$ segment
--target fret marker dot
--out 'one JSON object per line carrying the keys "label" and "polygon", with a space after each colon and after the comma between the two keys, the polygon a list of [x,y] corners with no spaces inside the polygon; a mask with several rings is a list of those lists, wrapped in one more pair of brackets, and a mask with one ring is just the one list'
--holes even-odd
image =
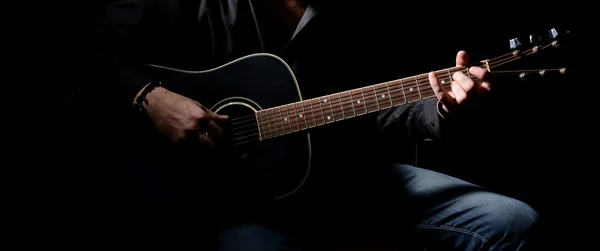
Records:
{"label": "fret marker dot", "polygon": [[410,89],[409,87],[409,91],[413,91],[413,90],[412,86]]}
{"label": "fret marker dot", "polygon": [[299,113],[299,117],[302,117],[304,115],[300,114]]}
{"label": "fret marker dot", "polygon": [[323,102],[327,102],[327,99],[324,99]]}
{"label": "fret marker dot", "polygon": [[327,119],[330,120],[332,118],[329,116],[327,116]]}
{"label": "fret marker dot", "polygon": [[382,94],[381,96],[382,98],[385,97],[385,94]]}
{"label": "fret marker dot", "polygon": [[445,80],[441,80],[441,83],[444,84],[445,82]]}
{"label": "fret marker dot", "polygon": [[287,121],[288,120],[287,116],[285,119],[284,117],[284,121]]}
{"label": "fret marker dot", "polygon": [[360,100],[358,100],[357,103],[360,103]]}

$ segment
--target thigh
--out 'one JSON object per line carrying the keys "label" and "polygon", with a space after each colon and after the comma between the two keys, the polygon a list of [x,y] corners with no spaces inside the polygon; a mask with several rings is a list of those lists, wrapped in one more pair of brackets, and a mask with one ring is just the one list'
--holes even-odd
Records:
{"label": "thigh", "polygon": [[526,244],[528,237],[536,223],[538,216],[532,208],[521,201],[488,191],[476,185],[441,173],[406,165],[395,165],[390,167],[388,178],[392,179],[392,187],[391,192],[398,191],[396,202],[402,203],[405,214],[400,217],[403,222],[408,223],[413,229],[412,233],[416,234],[417,239],[423,242],[425,246],[446,248],[453,247],[462,250],[517,250]]}
{"label": "thigh", "polygon": [[291,237],[275,229],[260,223],[246,223],[232,226],[222,229],[219,233],[219,250],[224,251],[269,251],[292,250],[301,250],[293,245]]}

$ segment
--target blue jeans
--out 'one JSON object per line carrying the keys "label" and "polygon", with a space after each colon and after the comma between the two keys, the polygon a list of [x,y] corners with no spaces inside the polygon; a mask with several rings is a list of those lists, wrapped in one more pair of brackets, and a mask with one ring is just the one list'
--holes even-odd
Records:
{"label": "blue jeans", "polygon": [[[361,205],[375,207],[375,212],[361,214],[360,206],[353,207],[359,212],[341,211],[337,209],[332,210],[334,215],[343,216],[339,223],[345,224],[332,229],[317,222],[313,229],[308,228],[309,234],[317,234],[322,232],[325,238],[337,231],[346,231],[354,226],[368,232],[391,233],[390,239],[397,238],[398,242],[413,242],[420,247],[429,250],[499,250],[523,250],[528,238],[538,219],[537,213],[528,205],[520,201],[485,190],[475,185],[444,174],[408,165],[392,165],[387,176],[392,182],[383,187],[375,185],[374,189],[384,189],[388,191],[372,191],[375,193],[365,193],[365,198],[376,197],[380,202],[370,201]],[[252,250],[304,250],[301,245],[294,244],[294,237],[267,225],[256,222],[250,222],[220,230],[219,241],[220,250],[227,251]],[[370,222],[383,229],[373,229],[360,224],[353,225],[360,216],[368,217]],[[348,197],[362,197],[356,193]],[[409,231],[395,231],[403,228]],[[395,225],[402,224],[409,226]]]}

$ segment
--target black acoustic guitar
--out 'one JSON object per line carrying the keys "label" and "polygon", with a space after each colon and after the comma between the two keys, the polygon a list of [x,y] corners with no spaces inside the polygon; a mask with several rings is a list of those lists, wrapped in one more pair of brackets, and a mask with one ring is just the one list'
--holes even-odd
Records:
{"label": "black acoustic guitar", "polygon": [[[229,124],[225,127],[228,137],[225,155],[257,186],[271,198],[280,199],[295,193],[306,181],[311,169],[311,142],[310,129],[386,109],[429,98],[435,97],[426,73],[310,99],[304,99],[293,72],[283,60],[274,55],[261,53],[249,55],[212,69],[203,71],[189,71],[156,65],[147,65],[160,77],[160,81],[167,85],[169,90],[198,101],[218,114],[229,115]],[[555,35],[547,44],[536,45],[526,50],[520,50],[520,42],[516,39],[511,40],[511,52],[494,58],[483,60],[473,66],[478,66],[498,74],[518,74],[522,77],[530,73],[543,75],[552,72],[565,73],[566,68],[507,71],[493,71],[496,68],[525,57],[559,45]],[[441,83],[446,89],[450,88],[452,73],[461,72],[469,75],[467,67],[452,67],[435,71]]]}

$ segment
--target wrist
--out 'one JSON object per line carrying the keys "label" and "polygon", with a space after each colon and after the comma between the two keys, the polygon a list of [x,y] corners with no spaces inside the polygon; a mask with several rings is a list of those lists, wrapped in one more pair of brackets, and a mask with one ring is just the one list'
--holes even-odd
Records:
{"label": "wrist", "polygon": [[161,92],[160,89],[164,89],[165,88],[161,88],[161,83],[159,82],[151,82],[147,84],[136,94],[136,95],[132,104],[135,108],[143,112],[145,109],[149,101],[148,98],[153,99],[154,94],[152,94],[152,93]]}
{"label": "wrist", "polygon": [[143,91],[147,88],[150,83],[149,83],[145,85],[137,92],[132,101],[132,105],[135,107],[137,104],[137,102],[136,102],[139,98]]}

